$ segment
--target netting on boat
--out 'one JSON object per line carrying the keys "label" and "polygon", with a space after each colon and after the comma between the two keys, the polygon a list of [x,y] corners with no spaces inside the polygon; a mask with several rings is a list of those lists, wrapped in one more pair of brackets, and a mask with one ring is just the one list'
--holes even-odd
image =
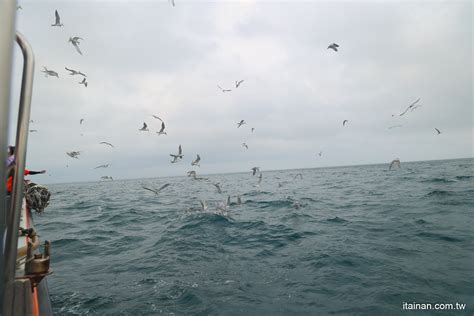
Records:
{"label": "netting on boat", "polygon": [[47,188],[41,185],[33,183],[30,183],[25,185],[25,196],[27,204],[30,209],[34,209],[38,213],[42,213],[49,204],[51,194]]}

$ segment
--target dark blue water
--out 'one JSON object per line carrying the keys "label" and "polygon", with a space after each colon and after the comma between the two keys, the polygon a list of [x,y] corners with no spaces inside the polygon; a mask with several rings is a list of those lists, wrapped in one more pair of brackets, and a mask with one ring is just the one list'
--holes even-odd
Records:
{"label": "dark blue water", "polygon": [[[59,315],[307,315],[341,314],[362,315],[403,315],[402,303],[465,303],[468,311],[422,312],[417,314],[472,315],[474,306],[474,215],[474,159],[402,163],[402,170],[388,171],[388,165],[379,165],[265,172],[260,187],[255,187],[258,178],[248,173],[209,176],[209,180],[196,181],[186,177],[49,185],[53,198],[44,216],[35,218],[42,240],[52,240],[54,274],[48,278],[54,312]],[[142,185],[158,187],[165,183],[172,184],[157,195],[142,189]],[[226,200],[231,195],[231,204],[226,211],[216,209],[215,204]],[[201,211],[199,200],[207,200],[208,211]],[[214,182],[221,182],[223,193],[217,194]],[[241,195],[242,205],[237,204],[236,195]]]}

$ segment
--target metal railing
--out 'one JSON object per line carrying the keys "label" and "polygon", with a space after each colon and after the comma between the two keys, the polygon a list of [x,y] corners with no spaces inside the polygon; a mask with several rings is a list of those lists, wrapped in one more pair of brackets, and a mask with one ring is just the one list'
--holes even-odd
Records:
{"label": "metal railing", "polygon": [[[15,150],[15,164],[13,168],[13,181],[10,208],[7,204],[5,181],[6,177],[5,150],[1,151],[0,160],[0,234],[2,242],[0,248],[2,250],[0,264],[0,311],[5,315],[9,314],[8,310],[12,305],[16,266],[16,262],[18,238],[18,231],[20,220],[20,213],[22,205],[24,186],[24,171],[25,167],[32,94],[34,71],[34,55],[31,47],[23,35],[17,32],[16,40],[21,49],[24,61],[23,66],[20,100],[16,133]],[[2,24],[0,28],[0,76],[1,80],[0,85],[0,146],[6,149],[8,126],[11,83],[11,77],[14,25],[16,6],[16,0],[2,1],[0,11],[0,20]]]}

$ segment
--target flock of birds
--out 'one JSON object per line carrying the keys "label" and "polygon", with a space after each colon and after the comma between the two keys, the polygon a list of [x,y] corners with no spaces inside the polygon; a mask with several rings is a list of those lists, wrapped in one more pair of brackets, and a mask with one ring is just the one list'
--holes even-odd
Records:
{"label": "flock of birds", "polygon": [[[87,75],[78,70],[65,67],[71,76],[81,76],[82,80],[77,83],[87,88],[88,84],[87,79]],[[69,37],[68,43],[72,44],[78,54],[82,55],[80,45],[83,38],[77,36]],[[177,153],[170,154],[172,164],[180,162],[184,156],[182,146],[179,144]],[[259,167],[252,167],[252,176],[257,176],[257,181],[254,186],[258,188],[261,184],[263,175]],[[229,195],[226,201],[217,203],[216,208],[219,212],[225,212],[231,204],[231,198]],[[399,116],[403,116],[413,111],[421,106],[419,98],[405,109]],[[171,184],[167,183],[158,188],[142,185],[143,189],[150,191],[157,195]],[[159,135],[167,135],[165,122],[159,116],[151,115],[154,119],[161,121],[161,128],[155,132]],[[47,77],[55,77],[59,79],[59,73],[44,66],[43,74]],[[196,170],[187,171],[187,176],[195,180],[209,180],[208,178],[198,177]],[[50,27],[62,27],[61,18],[57,10],[55,10],[55,22]],[[389,170],[396,168],[401,168],[400,158],[392,160],[389,166]],[[65,153],[71,158],[78,159],[82,151],[71,151]],[[191,163],[192,167],[200,167],[201,158],[198,153],[195,158]],[[332,43],[326,48],[338,52],[340,48],[340,44]],[[150,132],[147,122],[143,122],[142,128],[137,129],[141,132]],[[224,88],[217,84],[218,89],[223,93],[228,93],[233,91],[229,88]],[[212,183],[220,195],[223,192],[220,183]],[[238,89],[245,81],[241,79],[235,81],[235,89]],[[238,129],[247,124],[245,120],[242,119],[236,124]],[[103,169],[108,168],[111,164],[102,164],[93,169]],[[208,210],[207,203],[202,200],[200,202],[202,210]],[[99,143],[113,148],[116,146],[108,142],[103,141]],[[344,119],[341,126],[345,127],[349,124],[349,119]],[[113,180],[112,176],[102,176],[101,180]],[[248,151],[249,147],[246,142],[242,142],[242,146]],[[300,203],[296,201],[292,204],[296,208],[300,208]],[[242,203],[240,195],[237,195],[237,205]],[[402,127],[402,125],[394,125],[387,128],[390,129]],[[78,123],[82,125],[85,119],[81,118]],[[438,135],[442,133],[439,129],[434,128]],[[296,174],[295,179],[299,176],[302,180],[303,174]],[[174,0],[168,0],[174,7],[175,5]],[[321,150],[317,155],[321,157],[323,152]],[[256,129],[251,126],[251,134]],[[30,132],[35,132],[38,130],[30,130]],[[20,5],[16,9],[22,9]],[[283,185],[279,183],[280,188]]]}

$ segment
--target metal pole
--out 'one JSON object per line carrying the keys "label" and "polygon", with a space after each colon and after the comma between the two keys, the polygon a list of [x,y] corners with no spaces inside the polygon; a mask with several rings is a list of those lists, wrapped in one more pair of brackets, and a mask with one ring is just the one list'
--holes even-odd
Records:
{"label": "metal pole", "polygon": [[6,189],[5,183],[6,175],[6,168],[5,164],[7,143],[8,139],[8,123],[10,112],[10,103],[11,81],[15,22],[16,12],[16,0],[1,0],[0,3],[0,314],[4,309],[5,277],[5,241],[7,232],[6,228],[7,216]]}
{"label": "metal pole", "polygon": [[22,205],[24,185],[24,173],[26,158],[26,154],[31,105],[34,70],[34,55],[31,47],[22,34],[17,31],[16,39],[22,51],[24,60],[18,119],[16,139],[16,144],[15,155],[16,165],[12,189],[12,201],[8,216],[8,232],[6,240],[5,263],[5,293],[4,298],[7,303],[12,294],[16,268],[16,261],[20,213]]}

